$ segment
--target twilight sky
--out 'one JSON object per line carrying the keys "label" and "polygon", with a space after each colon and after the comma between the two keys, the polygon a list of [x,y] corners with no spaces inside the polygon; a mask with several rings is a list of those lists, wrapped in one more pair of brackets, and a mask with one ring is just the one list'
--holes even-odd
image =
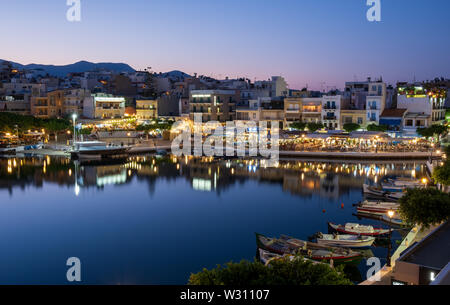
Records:
{"label": "twilight sky", "polygon": [[154,71],[161,72],[178,69],[190,74],[197,73],[220,78],[231,77],[247,77],[251,79],[266,79],[273,75],[283,75],[291,87],[300,89],[308,84],[310,88],[319,89],[335,86],[342,89],[345,81],[362,80],[368,76],[377,77],[382,76],[388,82],[432,79],[437,76],[450,77],[450,17],[450,0],[381,0],[382,22],[368,22],[366,18],[366,0],[212,0],[81,0],[82,21],[71,23],[66,20],[67,0],[0,0],[0,58],[25,64],[36,63],[61,65],[83,60],[98,62],[126,62],[136,69],[152,67]]}

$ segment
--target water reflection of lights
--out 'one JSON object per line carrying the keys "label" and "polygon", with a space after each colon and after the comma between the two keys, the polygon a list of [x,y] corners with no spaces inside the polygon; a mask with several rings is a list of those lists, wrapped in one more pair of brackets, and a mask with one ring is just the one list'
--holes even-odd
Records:
{"label": "water reflection of lights", "polygon": [[76,182],[74,190],[76,196],[79,196],[80,192],[80,187]]}
{"label": "water reflection of lights", "polygon": [[125,171],[123,171],[119,174],[115,175],[111,175],[97,178],[97,186],[101,187],[107,185],[121,184],[125,183],[127,179],[127,175]]}

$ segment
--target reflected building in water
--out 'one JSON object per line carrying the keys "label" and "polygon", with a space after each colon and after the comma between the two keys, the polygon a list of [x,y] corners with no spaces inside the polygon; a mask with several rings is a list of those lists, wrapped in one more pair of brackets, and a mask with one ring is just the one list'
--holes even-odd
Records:
{"label": "reflected building in water", "polygon": [[134,179],[148,183],[150,194],[154,193],[156,182],[160,179],[186,179],[195,191],[220,193],[232,186],[250,180],[280,185],[284,191],[302,197],[320,196],[322,198],[336,199],[352,190],[361,189],[363,183],[370,181],[377,183],[385,177],[404,176],[420,178],[427,174],[423,163],[344,164],[335,162],[281,161],[277,167],[266,167],[263,161],[256,159],[235,159],[229,160],[223,159],[183,157],[183,158],[172,157],[136,156],[122,162],[113,164],[84,163],[72,162],[65,158],[26,158],[0,159],[0,189],[8,189],[11,195],[16,187],[23,189],[29,185],[39,188],[45,183],[52,183],[73,187],[77,196],[83,188],[94,187],[100,189],[112,185],[128,184]]}

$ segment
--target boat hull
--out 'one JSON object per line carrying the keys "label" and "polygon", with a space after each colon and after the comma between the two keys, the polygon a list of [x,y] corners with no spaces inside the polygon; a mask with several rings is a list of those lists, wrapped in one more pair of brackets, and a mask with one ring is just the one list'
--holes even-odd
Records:
{"label": "boat hull", "polygon": [[342,234],[358,235],[365,236],[374,236],[372,237],[383,236],[388,234],[393,231],[392,230],[386,229],[376,228],[375,227],[373,232],[367,232],[349,229],[344,226],[331,223],[328,223],[329,227],[334,230]]}
{"label": "boat hull", "polygon": [[376,239],[357,241],[353,241],[337,240],[333,240],[317,239],[317,243],[320,245],[326,246],[337,247],[358,248],[362,248],[371,247],[375,240]]}
{"label": "boat hull", "polygon": [[123,158],[127,156],[128,156],[129,147],[126,148],[107,149],[101,150],[86,150],[74,151],[70,152],[71,154],[71,158],[77,160],[87,160],[85,159],[93,160],[110,159],[119,158]]}
{"label": "boat hull", "polygon": [[[260,234],[256,233],[257,244],[259,248],[270,252],[282,255],[293,254],[293,252],[302,250],[302,255],[306,258],[317,261],[321,262],[330,263],[332,259],[333,264],[339,264],[354,263],[359,261],[363,258],[359,252],[353,252],[349,254],[341,254],[333,253],[324,246],[322,250],[310,249],[304,249],[292,247],[291,249],[287,249],[283,250],[278,248],[272,247],[268,244],[261,241],[261,237],[266,239],[268,238]],[[318,254],[323,251],[323,254]]]}

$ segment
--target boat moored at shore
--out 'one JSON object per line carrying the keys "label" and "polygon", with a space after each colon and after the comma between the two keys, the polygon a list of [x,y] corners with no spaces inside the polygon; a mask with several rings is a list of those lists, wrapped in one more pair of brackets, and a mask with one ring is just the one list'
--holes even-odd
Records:
{"label": "boat moored at shore", "polygon": [[76,142],[72,150],[69,151],[72,159],[79,160],[87,159],[92,160],[110,159],[119,158],[127,157],[130,147],[126,146],[117,146],[98,141],[86,141],[84,142]]}
{"label": "boat moored at shore", "polygon": [[363,248],[372,246],[376,238],[370,236],[350,235],[328,234],[324,234],[320,232],[317,235],[317,242],[319,245],[336,247],[357,248]]}
{"label": "boat moored at shore", "polygon": [[358,261],[362,258],[361,253],[353,251],[349,249],[322,246],[318,244],[304,241],[286,236],[281,236],[280,239],[273,238],[269,238],[263,235],[256,233],[257,243],[258,247],[270,252],[282,255],[289,254],[298,254],[312,260],[329,263],[332,260],[335,264],[349,263]]}
{"label": "boat moored at shore", "polygon": [[347,223],[346,225],[342,225],[336,224],[329,222],[328,224],[330,228],[340,233],[345,234],[357,235],[366,236],[376,236],[374,237],[386,235],[393,231],[393,229],[374,228],[373,226],[367,226],[354,223]]}

